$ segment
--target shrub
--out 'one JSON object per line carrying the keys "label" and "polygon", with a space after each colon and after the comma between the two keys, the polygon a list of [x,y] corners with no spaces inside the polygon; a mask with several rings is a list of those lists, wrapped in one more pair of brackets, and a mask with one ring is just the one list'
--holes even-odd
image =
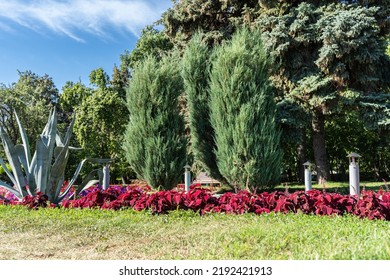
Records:
{"label": "shrub", "polygon": [[129,121],[124,138],[124,147],[129,164],[139,176],[143,178],[154,188],[170,189],[178,183],[181,178],[182,171],[186,161],[186,141],[184,135],[184,122],[179,110],[179,96],[182,92],[183,88],[177,60],[172,57],[165,57],[160,61],[152,57],[148,57],[136,67],[127,93],[127,103],[130,114]]}
{"label": "shrub", "polygon": [[210,122],[210,109],[209,101],[210,97],[209,80],[209,73],[211,65],[211,52],[205,42],[203,42],[202,34],[198,33],[192,38],[185,50],[182,61],[182,74],[187,103],[188,117],[188,121],[190,130],[191,148],[195,161],[200,163],[203,169],[213,178],[221,182],[227,183],[225,178],[221,174],[218,168],[215,152],[216,148],[214,136],[215,137],[214,129]]}
{"label": "shrub", "polygon": [[[15,112],[15,117],[17,121],[23,144],[14,144],[2,126],[0,129],[0,136],[8,162],[12,170],[10,171],[0,156],[0,164],[10,180],[12,184],[6,182],[0,181],[0,186],[13,194],[21,201],[24,197],[38,195],[38,193],[46,195],[49,200],[54,203],[58,203],[66,197],[77,177],[86,159],[80,162],[74,174],[67,187],[61,192],[65,179],[65,170],[69,158],[70,150],[75,148],[70,146],[70,142],[75,119],[74,117],[63,138],[57,129],[57,116],[56,109],[50,112],[48,121],[41,134],[37,138],[35,151],[32,155],[28,138],[25,129],[21,124],[17,114]],[[79,187],[77,191],[91,184],[90,181],[85,180]]]}
{"label": "shrub", "polygon": [[268,80],[270,72],[270,61],[263,47],[260,33],[256,31],[252,32],[246,29],[242,29],[235,34],[231,40],[217,49],[213,63],[210,78],[210,99],[211,123],[215,131],[216,155],[219,170],[230,184],[253,189],[261,189],[268,186],[272,186],[278,182],[281,171],[281,150],[279,146],[280,138],[280,132],[275,123],[275,105],[273,99],[273,91]]}

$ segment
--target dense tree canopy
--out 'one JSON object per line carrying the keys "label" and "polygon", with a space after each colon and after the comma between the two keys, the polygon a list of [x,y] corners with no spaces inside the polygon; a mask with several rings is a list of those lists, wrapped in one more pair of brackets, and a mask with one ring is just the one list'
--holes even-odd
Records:
{"label": "dense tree canopy", "polygon": [[90,81],[94,88],[89,88],[81,84],[69,84],[69,86],[64,88],[61,98],[63,108],[69,107],[68,111],[73,110],[77,115],[74,129],[74,133],[78,142],[83,149],[80,154],[87,158],[109,158],[114,160],[111,166],[112,178],[115,179],[125,177],[130,173],[123,154],[122,145],[123,136],[128,114],[123,98],[121,96],[121,90],[114,86],[111,79],[101,67],[92,71],[90,75]]}
{"label": "dense tree canopy", "polygon": [[[388,123],[389,101],[388,95],[389,75],[389,59],[384,55],[385,39],[389,33],[389,1],[235,1],[223,0],[217,1],[205,0],[201,1],[174,1],[174,6],[165,13],[161,21],[164,25],[166,34],[176,46],[181,47],[187,44],[191,37],[199,30],[207,34],[209,44],[213,45],[230,38],[235,29],[241,24],[246,24],[262,30],[266,48],[273,56],[278,66],[272,76],[272,80],[279,93],[275,99],[280,103],[278,108],[282,110],[291,110],[290,114],[280,110],[280,119],[290,131],[294,130],[293,123],[304,134],[295,138],[301,140],[295,144],[302,147],[307,133],[312,140],[314,155],[320,177],[328,179],[330,171],[326,148],[325,124],[330,116],[353,108],[361,111],[367,125],[378,128]],[[299,122],[303,111],[310,120],[311,128],[307,130],[303,128],[308,122]],[[299,112],[298,117],[293,112]]]}
{"label": "dense tree canopy", "polygon": [[16,142],[19,137],[19,132],[14,113],[17,112],[22,122],[25,126],[28,136],[35,141],[37,135],[41,133],[42,128],[44,127],[47,120],[47,115],[49,111],[58,101],[58,97],[59,93],[52,80],[48,75],[40,76],[30,71],[19,72],[19,78],[17,82],[7,86],[3,84],[0,85],[0,124],[6,131],[13,141]]}
{"label": "dense tree canopy", "polygon": [[320,176],[328,180],[330,172],[328,162],[325,140],[325,118],[335,113],[353,108],[365,110],[369,109],[361,103],[365,98],[378,97],[389,85],[389,76],[390,62],[384,54],[383,44],[379,36],[380,28],[375,16],[379,9],[375,7],[370,8],[337,4],[317,7],[303,2],[284,16],[269,16],[260,18],[257,25],[262,29],[269,51],[279,62],[279,66],[272,78],[274,84],[278,89],[282,98],[291,100],[312,115],[312,134],[314,155],[318,170]]}
{"label": "dense tree canopy", "polygon": [[169,40],[165,33],[158,30],[152,26],[148,26],[143,29],[140,37],[135,47],[131,52],[127,51],[121,55],[121,59],[122,67],[130,68],[131,69],[135,68],[137,63],[141,61],[149,55],[151,55],[157,58],[161,58],[165,53],[173,48],[173,44]]}

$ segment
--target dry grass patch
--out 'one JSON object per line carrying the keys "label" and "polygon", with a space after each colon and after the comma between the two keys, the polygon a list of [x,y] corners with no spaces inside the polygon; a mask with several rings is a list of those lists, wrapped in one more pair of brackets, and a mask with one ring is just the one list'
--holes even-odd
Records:
{"label": "dry grass patch", "polygon": [[342,217],[320,217],[316,216],[272,214],[259,216],[250,214],[236,215],[212,214],[201,216],[190,211],[175,211],[167,215],[153,215],[149,212],[136,212],[132,210],[110,211],[83,209],[41,209],[35,212],[22,207],[0,206],[0,259],[69,259],[73,260],[120,259],[390,259],[390,250],[389,246],[390,222],[362,220],[352,216]]}

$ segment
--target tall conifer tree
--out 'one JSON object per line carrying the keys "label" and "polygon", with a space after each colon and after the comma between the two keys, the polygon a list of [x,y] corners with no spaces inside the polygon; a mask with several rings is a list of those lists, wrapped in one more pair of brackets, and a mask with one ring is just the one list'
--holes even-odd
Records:
{"label": "tall conifer tree", "polygon": [[270,72],[270,61],[263,47],[260,33],[256,31],[251,32],[247,29],[242,29],[232,36],[232,40],[226,43],[217,49],[211,72],[210,83],[210,101],[211,123],[215,131],[216,153],[218,167],[221,173],[231,184],[252,189],[260,189],[278,182],[281,170],[280,132],[276,126],[275,117],[275,104],[273,98],[273,91],[268,80]]}
{"label": "tall conifer tree", "polygon": [[222,182],[227,182],[220,173],[216,162],[215,151],[214,130],[210,123],[209,92],[209,75],[211,60],[211,52],[208,46],[204,43],[202,34],[198,32],[193,38],[186,48],[183,56],[182,65],[182,75],[185,87],[188,112],[188,120],[190,129],[191,149],[195,159],[208,173],[212,177]]}
{"label": "tall conifer tree", "polygon": [[139,177],[143,178],[154,188],[172,189],[180,181],[186,160],[186,141],[184,135],[184,122],[179,110],[178,97],[184,91],[178,61],[173,56],[165,57],[160,60],[150,56],[135,67],[130,85],[127,92],[127,103],[130,116],[125,136],[124,147],[128,161]]}

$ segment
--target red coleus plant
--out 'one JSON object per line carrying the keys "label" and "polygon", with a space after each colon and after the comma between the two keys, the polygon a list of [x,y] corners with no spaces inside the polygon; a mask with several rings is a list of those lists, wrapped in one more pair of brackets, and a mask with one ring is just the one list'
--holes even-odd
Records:
{"label": "red coleus plant", "polygon": [[45,208],[48,207],[57,207],[57,205],[48,201],[48,196],[44,194],[41,192],[37,192],[35,196],[26,196],[21,200],[23,201],[14,201],[10,203],[13,205],[21,205],[26,206],[31,209]]}
{"label": "red coleus plant", "polygon": [[[287,212],[322,215],[334,215],[353,214],[362,218],[390,220],[390,192],[385,192],[381,190],[377,192],[369,191],[363,191],[360,198],[354,196],[329,193],[317,190],[312,190],[307,192],[299,191],[291,193],[279,191],[256,194],[245,191],[241,191],[237,193],[226,193],[218,197],[213,194],[211,190],[202,188],[193,188],[187,193],[178,189],[166,191],[151,192],[149,188],[133,186],[124,188],[119,186],[103,190],[95,187],[84,192],[82,197],[72,200],[62,201],[62,208],[97,208],[118,210],[122,208],[131,208],[138,211],[147,209],[156,214],[164,214],[176,209],[191,210],[203,214],[211,212],[232,214],[253,213],[258,214],[274,212],[289,213]],[[55,205],[48,202],[45,194],[39,193],[35,196],[27,196],[20,202],[12,202],[6,199],[0,199],[0,204],[18,204],[25,205],[33,209],[41,207],[54,207]]]}
{"label": "red coleus plant", "polygon": [[255,207],[254,204],[256,200],[257,196],[250,193],[246,191],[241,191],[235,194],[233,193],[226,193],[221,196],[216,202],[216,206],[214,207],[213,212],[221,212],[237,214],[242,214],[246,212],[254,212]]}
{"label": "red coleus plant", "polygon": [[372,191],[367,191],[362,193],[362,197],[357,203],[355,207],[354,214],[362,218],[375,219],[390,220],[390,193],[382,190],[376,193]]}

